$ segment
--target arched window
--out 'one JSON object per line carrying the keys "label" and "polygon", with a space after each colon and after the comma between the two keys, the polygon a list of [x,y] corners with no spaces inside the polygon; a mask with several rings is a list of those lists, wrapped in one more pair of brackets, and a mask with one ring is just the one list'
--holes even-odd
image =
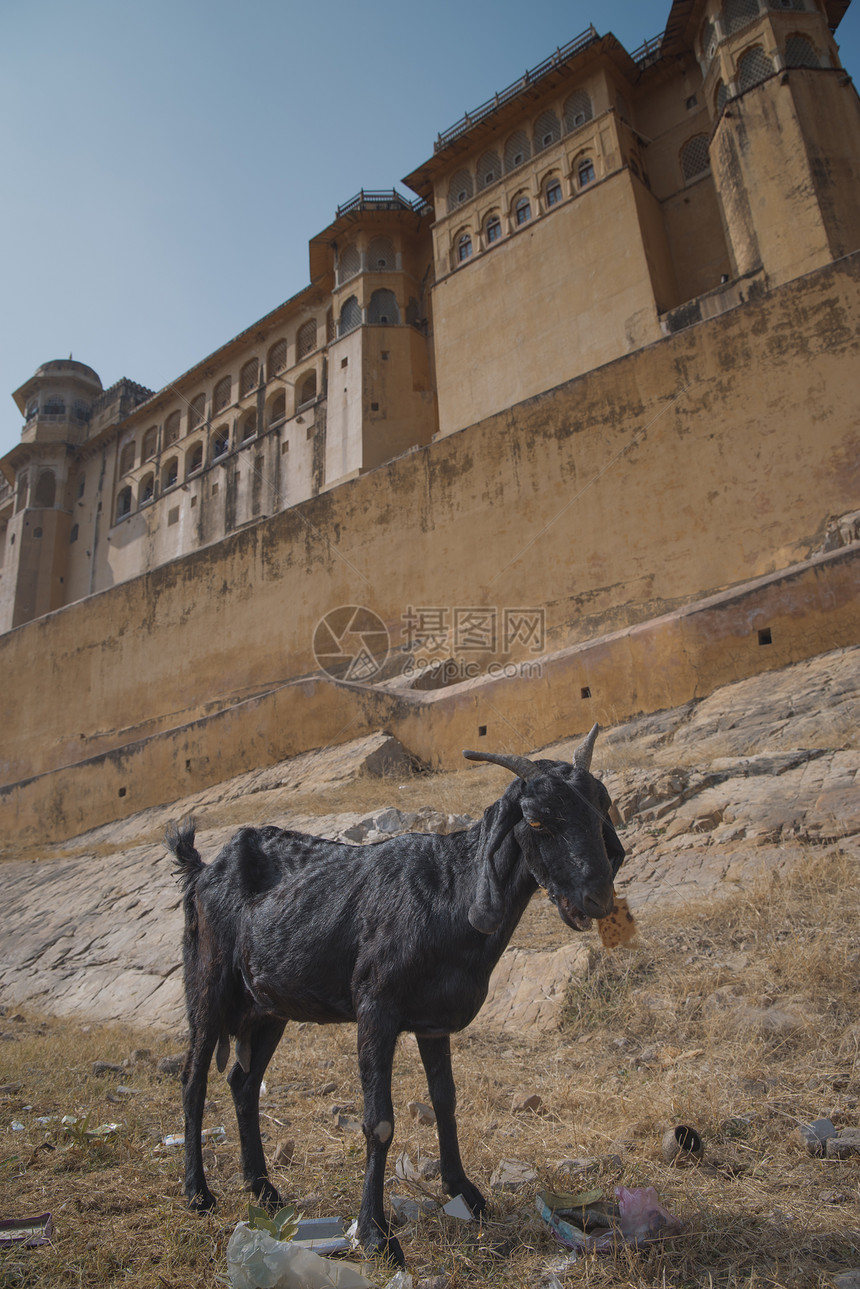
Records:
{"label": "arched window", "polygon": [[229,428],[226,426],[221,426],[216,430],[213,441],[213,460],[216,460],[225,455],[229,452],[230,436]]}
{"label": "arched window", "polygon": [[168,417],[165,423],[165,428],[164,443],[166,447],[176,442],[179,438],[180,426],[180,413],[178,410],[171,413]]}
{"label": "arched window", "polygon": [[687,141],[682,147],[680,157],[681,168],[684,180],[688,181],[710,171],[710,163],[708,139],[706,134],[699,134]]}
{"label": "arched window", "polygon": [[581,189],[594,181],[595,177],[595,168],[592,159],[587,157],[579,159],[576,170],[578,187]]}
{"label": "arched window", "polygon": [[386,324],[399,324],[400,320],[399,310],[394,293],[386,289],[379,289],[373,292],[369,303],[367,319],[369,323]]}
{"label": "arched window", "polygon": [[157,426],[152,426],[145,434],[143,439],[142,456],[142,460],[150,460],[157,454],[158,436]]}
{"label": "arched window", "polygon": [[773,64],[760,45],[746,51],[741,57],[738,64],[738,86],[740,91],[744,92],[768,78],[773,72]]}
{"label": "arched window", "polygon": [[333,311],[329,308],[326,313],[326,339],[327,343],[333,341],[336,337],[334,322]]}
{"label": "arched window", "polygon": [[280,391],[274,398],[270,405],[268,417],[268,423],[270,427],[274,425],[278,424],[286,418],[286,395],[284,391]]}
{"label": "arched window", "polygon": [[393,244],[390,238],[385,236],[379,236],[372,239],[368,247],[367,260],[369,271],[391,271],[395,269],[395,254]]}
{"label": "arched window", "polygon": [[173,456],[164,465],[162,469],[162,492],[175,486],[178,481],[178,457]]}
{"label": "arched window", "polygon": [[255,409],[246,414],[241,424],[240,433],[240,437],[243,444],[256,436],[257,432],[257,414]]}
{"label": "arched window", "polygon": [[450,211],[469,200],[473,195],[473,188],[472,177],[468,171],[462,170],[454,175],[449,183],[448,196],[448,210]]}
{"label": "arched window", "polygon": [[721,79],[717,84],[714,102],[717,115],[720,115],[725,107],[728,100],[728,91],[723,81]]}
{"label": "arched window", "polygon": [[214,387],[212,403],[213,414],[217,414],[230,404],[232,396],[232,378],[229,374],[220,379]]}
{"label": "arched window", "polygon": [[131,513],[132,505],[132,488],[129,486],[122,488],[117,497],[116,510],[116,522],[126,517]]}
{"label": "arched window", "polygon": [[317,325],[316,320],[312,318],[305,322],[298,330],[296,342],[296,358],[298,362],[309,354],[316,348]]}
{"label": "arched window", "polygon": [[809,67],[820,67],[820,60],[810,40],[804,35],[794,32],[787,37],[785,47],[785,65],[790,68]]}
{"label": "arched window", "polygon": [[317,375],[315,370],[311,370],[297,383],[298,395],[298,406],[301,407],[315,399],[317,391]]}
{"label": "arched window", "polygon": [[529,198],[523,195],[516,199],[514,206],[514,221],[517,226],[521,226],[528,222],[531,218],[531,207]]}
{"label": "arched window", "polygon": [[200,393],[191,400],[188,413],[188,428],[189,432],[198,426],[203,422],[205,415],[206,398],[204,393]]}
{"label": "arched window", "polygon": [[731,34],[738,30],[752,20],[758,17],[759,11],[758,0],[725,0],[723,11],[723,23],[727,34]]}
{"label": "arched window", "polygon": [[56,495],[56,481],[53,471],[43,469],[38,476],[35,491],[34,504],[36,508],[54,508]]}
{"label": "arched window", "polygon": [[119,470],[120,474],[124,474],[134,468],[136,455],[136,446],[133,439],[123,446],[120,453]]}
{"label": "arched window", "polygon": [[286,338],[280,338],[270,349],[267,356],[266,370],[269,377],[273,376],[285,369],[287,362],[287,342]]}
{"label": "arched window", "polygon": [[456,253],[457,261],[461,263],[465,261],[472,256],[473,249],[471,235],[467,232],[460,235],[456,244]]}
{"label": "arched window", "polygon": [[44,415],[60,416],[65,414],[65,402],[63,398],[59,397],[49,397],[45,402],[43,409]]}
{"label": "arched window", "polygon": [[360,272],[361,266],[360,253],[355,245],[347,245],[341,252],[338,265],[339,281],[343,283]]}
{"label": "arched window", "polygon": [[479,191],[491,185],[501,178],[502,168],[498,154],[494,151],[488,151],[482,155],[478,161],[476,169],[477,185]]}
{"label": "arched window", "polygon": [[154,495],[154,477],[153,473],[148,473],[141,481],[139,493],[139,508],[152,502]]}
{"label": "arched window", "polygon": [[355,296],[350,296],[344,303],[341,309],[338,331],[339,336],[346,335],[361,324],[361,309]]}
{"label": "arched window", "polygon": [[509,173],[530,158],[531,152],[528,139],[524,131],[516,130],[505,143],[504,156],[505,173]]}
{"label": "arched window", "polygon": [[535,153],[541,151],[560,139],[561,135],[561,125],[554,111],[548,110],[540,115],[535,123],[533,135]]}
{"label": "arched window", "polygon": [[200,442],[191,447],[186,454],[186,478],[201,470],[203,465],[203,444]]}
{"label": "arched window", "polygon": [[714,23],[709,19],[705,21],[701,30],[700,37],[700,46],[702,58],[706,64],[710,64],[716,52],[718,42],[716,29]]}
{"label": "arched window", "polygon": [[563,196],[563,192],[560,180],[557,176],[551,176],[544,182],[544,201],[547,208],[550,208],[562,201]]}
{"label": "arched window", "polygon": [[569,96],[564,105],[563,118],[565,131],[569,132],[578,128],[593,118],[593,109],[591,100],[587,90],[577,90]]}
{"label": "arched window", "polygon": [[239,386],[239,398],[241,399],[256,389],[259,383],[259,362],[255,357],[244,364],[240,371]]}
{"label": "arched window", "polygon": [[492,213],[488,217],[485,223],[484,231],[486,243],[490,245],[501,239],[502,235],[502,226],[500,218],[498,214]]}

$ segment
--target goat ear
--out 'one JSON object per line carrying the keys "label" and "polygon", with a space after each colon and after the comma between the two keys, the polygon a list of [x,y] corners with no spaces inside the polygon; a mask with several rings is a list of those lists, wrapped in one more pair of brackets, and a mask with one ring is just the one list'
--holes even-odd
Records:
{"label": "goat ear", "polygon": [[605,818],[602,824],[603,840],[614,878],[624,860],[626,852],[609,818]]}
{"label": "goat ear", "polygon": [[523,817],[519,803],[521,784],[515,783],[510,786],[505,795],[484,813],[478,847],[479,872],[475,898],[468,911],[469,922],[481,933],[488,935],[495,933],[503,918],[505,909],[505,886],[518,853],[518,846],[511,834],[513,828]]}

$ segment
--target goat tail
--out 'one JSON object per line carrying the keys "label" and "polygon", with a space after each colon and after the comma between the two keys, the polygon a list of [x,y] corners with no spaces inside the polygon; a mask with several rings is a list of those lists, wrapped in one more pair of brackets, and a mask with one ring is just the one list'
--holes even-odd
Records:
{"label": "goat tail", "polygon": [[199,853],[194,845],[196,826],[194,819],[189,817],[177,822],[171,821],[166,825],[165,836],[166,844],[175,857],[174,874],[186,890],[191,889],[205,866]]}

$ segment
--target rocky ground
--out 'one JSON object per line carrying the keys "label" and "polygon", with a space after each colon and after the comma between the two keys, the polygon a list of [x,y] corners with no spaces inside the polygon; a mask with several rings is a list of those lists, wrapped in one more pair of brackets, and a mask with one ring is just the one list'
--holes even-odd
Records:
{"label": "rocky ground", "polygon": [[[500,791],[498,771],[479,766],[454,776],[419,775],[397,742],[383,734],[305,755],[39,851],[3,851],[4,910],[0,975],[0,1003],[62,1015],[170,1026],[182,1022],[179,897],[161,839],[166,820],[188,813],[196,815],[200,852],[210,858],[240,824],[268,822],[361,843],[406,830],[445,832],[464,827]],[[629,854],[618,882],[646,936],[649,906],[688,903],[692,912],[703,898],[737,890],[763,868],[788,869],[814,846],[825,860],[836,849],[860,855],[857,724],[860,648],[830,652],[812,661],[725,687],[704,700],[613,727],[598,742],[593,769],[604,778],[625,822],[620,834]],[[542,898],[537,898],[495,974],[491,994],[478,1022],[486,1026],[551,1024],[572,974],[585,969],[596,938],[591,933],[573,939]],[[471,809],[451,809],[448,779],[467,784],[460,793]],[[568,756],[576,740],[543,750],[541,755]],[[332,809],[332,804],[371,801],[376,807]]]}

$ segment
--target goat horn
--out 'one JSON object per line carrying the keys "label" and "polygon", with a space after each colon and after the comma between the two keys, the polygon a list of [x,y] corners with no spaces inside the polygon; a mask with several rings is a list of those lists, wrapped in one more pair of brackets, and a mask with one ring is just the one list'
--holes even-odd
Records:
{"label": "goat horn", "polygon": [[467,759],[475,761],[483,761],[500,765],[525,781],[540,773],[540,768],[527,758],[513,754],[498,754],[486,753],[469,750],[463,750],[463,756]]}
{"label": "goat horn", "polygon": [[599,729],[599,725],[596,722],[589,733],[574,752],[573,759],[574,766],[585,771],[589,771],[591,763],[594,746]]}

